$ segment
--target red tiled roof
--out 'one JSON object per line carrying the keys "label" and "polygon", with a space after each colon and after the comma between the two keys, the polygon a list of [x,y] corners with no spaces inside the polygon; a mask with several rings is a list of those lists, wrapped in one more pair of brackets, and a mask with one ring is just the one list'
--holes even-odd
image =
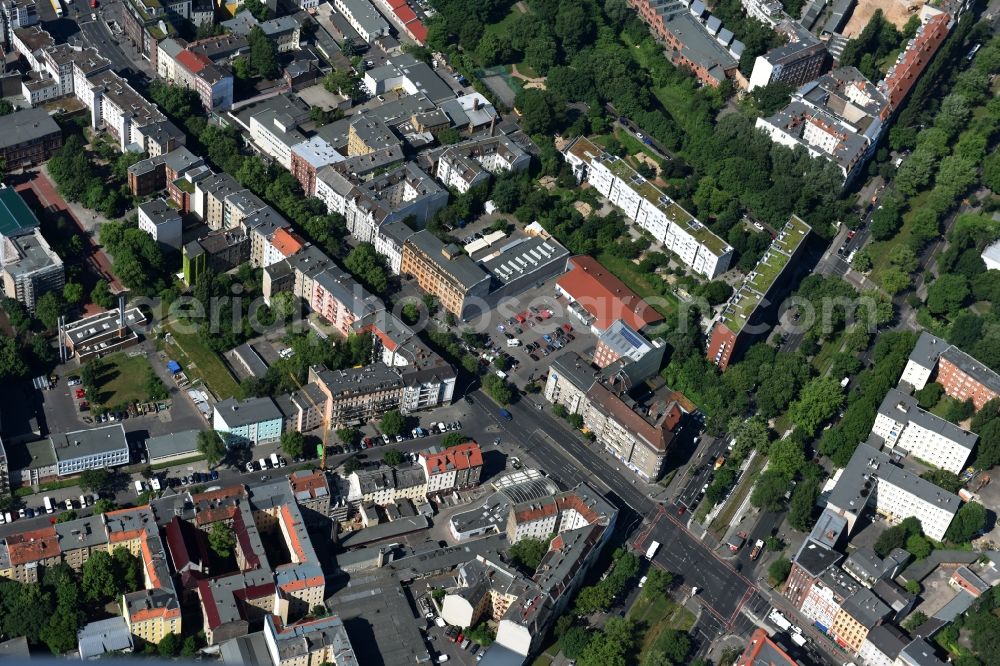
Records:
{"label": "red tiled roof", "polygon": [[408,5],[404,4],[393,9],[393,11],[400,21],[405,24],[418,18],[411,8]]}
{"label": "red tiled roof", "polygon": [[426,41],[428,32],[427,29],[421,21],[415,19],[404,26],[406,28],[414,39],[422,44]]}
{"label": "red tiled roof", "polygon": [[286,258],[300,251],[304,245],[304,240],[296,234],[280,227],[273,235],[271,243],[274,248]]}
{"label": "red tiled roof", "polygon": [[318,490],[322,488],[329,488],[324,474],[320,471],[307,472],[303,471],[298,471],[289,476],[290,487],[294,493],[305,492],[309,492],[311,496],[315,497]]}
{"label": "red tiled roof", "polygon": [[648,422],[643,416],[636,412],[617,395],[602,384],[596,382],[588,391],[587,396],[592,406],[612,416],[614,420],[631,432],[641,437],[650,447],[659,452],[665,452],[674,436],[673,432],[682,417],[682,413],[676,402],[671,402],[658,426]]}
{"label": "red tiled roof", "polygon": [[235,534],[242,553],[247,563],[247,569],[258,569],[261,565],[260,554],[254,552],[248,531],[248,527],[244,523],[243,518],[243,514],[239,512],[235,512],[232,529]]}
{"label": "red tiled roof", "polygon": [[483,466],[482,450],[476,442],[469,442],[453,447],[439,453],[420,453],[421,457],[425,458],[428,475],[440,474],[455,470],[468,469],[474,467],[479,467]]}
{"label": "red tiled roof", "polygon": [[10,535],[6,540],[10,562],[15,566],[59,556],[61,551],[55,528],[50,526],[36,530]]}
{"label": "red tiled roof", "polygon": [[198,57],[199,54],[186,50],[181,50],[176,57],[177,63],[181,65],[193,74],[197,74],[209,64],[212,62],[204,56]]}
{"label": "red tiled roof", "polygon": [[389,6],[394,10],[399,7],[407,5],[407,0],[388,0]]}
{"label": "red tiled roof", "polygon": [[949,33],[949,24],[952,20],[949,14],[943,13],[931,17],[919,30],[919,34],[914,38],[900,57],[900,61],[893,65],[891,74],[884,79],[885,92],[889,102],[883,109],[881,115],[882,119],[889,117],[901,104]]}
{"label": "red tiled roof", "polygon": [[281,505],[279,512],[280,518],[285,526],[285,531],[288,536],[291,546],[295,553],[298,562],[303,562],[307,561],[305,552],[294,527],[296,523],[289,510],[288,505]]}
{"label": "red tiled roof", "polygon": [[640,331],[647,326],[663,320],[663,317],[596,260],[587,256],[579,255],[571,258],[571,270],[559,278],[557,283],[560,289],[576,301],[596,319],[595,325],[601,331],[606,330],[616,319],[621,319],[635,330]]}

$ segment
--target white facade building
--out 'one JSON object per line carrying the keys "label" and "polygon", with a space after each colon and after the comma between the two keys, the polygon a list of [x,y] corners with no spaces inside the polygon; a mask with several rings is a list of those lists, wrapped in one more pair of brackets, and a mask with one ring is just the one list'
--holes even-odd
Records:
{"label": "white facade building", "polygon": [[959,427],[920,408],[915,398],[895,389],[890,389],[879,410],[871,432],[881,438],[889,449],[901,448],[911,455],[939,468],[958,474],[962,471],[979,436]]}
{"label": "white facade building", "polygon": [[623,161],[608,153],[582,136],[572,143],[563,154],[579,180],[585,179],[601,194],[607,198],[629,218],[653,236],[654,240],[673,253],[694,272],[712,279],[727,270],[733,254],[733,248],[717,236],[668,196],[641,176]]}

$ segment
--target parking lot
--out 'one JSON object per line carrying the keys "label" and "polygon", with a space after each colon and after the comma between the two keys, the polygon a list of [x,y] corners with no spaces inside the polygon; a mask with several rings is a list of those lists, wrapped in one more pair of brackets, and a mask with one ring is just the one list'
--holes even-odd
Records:
{"label": "parking lot", "polygon": [[494,354],[487,354],[486,359],[497,353],[508,355],[516,366],[507,372],[508,380],[521,388],[532,380],[547,376],[547,369],[554,357],[567,352],[575,352],[588,359],[593,355],[596,339],[588,327],[566,307],[565,301],[555,295],[553,282],[549,282],[527,291],[519,297],[502,301],[497,308],[468,323],[471,327],[489,337]]}

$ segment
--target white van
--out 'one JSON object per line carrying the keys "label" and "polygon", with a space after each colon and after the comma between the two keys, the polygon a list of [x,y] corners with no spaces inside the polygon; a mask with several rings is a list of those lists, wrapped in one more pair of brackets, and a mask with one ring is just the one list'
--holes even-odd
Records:
{"label": "white van", "polygon": [[79,496],[79,500],[81,508],[86,508],[88,505],[88,499],[86,495],[82,494]]}
{"label": "white van", "polygon": [[509,347],[517,347],[521,345],[521,341],[520,340],[516,338],[511,338],[513,339],[508,339],[506,343],[508,348]]}
{"label": "white van", "polygon": [[144,491],[144,485],[142,481],[140,480],[136,480],[134,486],[135,486],[135,490],[137,495],[141,495]]}
{"label": "white van", "polygon": [[264,457],[259,460],[259,464],[261,471],[264,471],[270,468],[267,461]]}
{"label": "white van", "polygon": [[53,502],[51,498],[47,496],[43,497],[43,502],[46,513],[50,514],[54,512],[54,507]]}
{"label": "white van", "polygon": [[154,476],[150,479],[150,483],[152,490],[157,491],[161,491],[161,486],[160,482],[158,478]]}
{"label": "white van", "polygon": [[68,498],[65,501],[65,507],[67,511],[72,511],[74,507],[73,508],[73,504],[72,499]]}
{"label": "white van", "polygon": [[276,453],[272,453],[271,455],[270,453],[270,460],[274,468],[278,468],[280,466],[278,457]]}

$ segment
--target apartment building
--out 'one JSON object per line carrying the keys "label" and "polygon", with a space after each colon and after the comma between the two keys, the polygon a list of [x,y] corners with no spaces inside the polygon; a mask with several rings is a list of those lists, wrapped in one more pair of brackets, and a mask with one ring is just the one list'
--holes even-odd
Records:
{"label": "apartment building", "polygon": [[409,413],[452,403],[457,376],[453,367],[423,342],[416,333],[390,312],[380,310],[357,320],[352,327],[356,334],[372,335],[376,339],[375,351],[381,353],[381,362],[399,372],[403,385],[400,410]]}
{"label": "apartment building", "polygon": [[872,154],[883,130],[882,113],[888,102],[883,90],[868,81],[854,66],[836,69],[814,81],[806,83],[794,93],[789,104],[770,117],[757,119],[756,127],[766,132],[773,141],[789,147],[802,146],[812,157],[829,160],[840,172],[846,186],[858,176]]}
{"label": "apartment building", "polygon": [[299,130],[299,125],[308,119],[309,106],[295,95],[284,93],[260,102],[243,107],[237,112],[231,115],[249,135],[254,148],[263,154],[273,159],[287,169],[291,171],[291,147],[306,141],[307,137]]}
{"label": "apartment building", "polygon": [[476,442],[467,442],[458,446],[449,448],[442,451],[435,448],[419,453],[417,463],[424,472],[426,480],[426,495],[430,497],[478,486],[480,482],[483,464],[482,450]]}
{"label": "apartment building", "polygon": [[336,270],[327,270],[316,275],[312,280],[313,288],[308,301],[311,310],[321,315],[345,338],[349,335],[355,322],[372,312],[383,309],[382,301],[368,292],[348,273]]}
{"label": "apartment building", "polygon": [[278,440],[283,430],[283,417],[272,399],[266,398],[254,398],[238,401],[234,398],[229,398],[214,406],[213,429],[220,433],[227,446],[253,446]]}
{"label": "apartment building", "polygon": [[116,423],[90,429],[52,435],[49,439],[54,452],[59,476],[73,475],[89,469],[107,469],[127,464],[129,460],[129,448],[122,423]]}
{"label": "apartment building", "polygon": [[173,66],[167,66],[163,69],[172,74],[171,82],[196,92],[206,112],[229,110],[233,104],[233,95],[234,77],[229,65],[216,63],[203,53],[182,48],[173,58],[174,62]]}
{"label": "apartment building", "polygon": [[921,390],[934,375],[934,381],[942,385],[946,394],[960,401],[972,400],[977,411],[987,402],[1000,396],[1000,375],[961,350],[928,332],[923,331],[908,360],[900,380],[917,390]]}
{"label": "apartment building", "polygon": [[6,578],[24,584],[39,584],[43,568],[54,566],[60,562],[61,554],[58,537],[53,526],[8,535],[0,548],[0,578]]}
{"label": "apartment building", "polygon": [[489,292],[490,276],[455,245],[445,245],[429,231],[422,230],[409,237],[404,244],[400,269],[403,275],[413,275],[419,287],[426,293],[434,295],[446,310],[462,320],[473,314],[473,308],[478,305],[480,310],[488,309],[482,304]]}
{"label": "apartment building", "polygon": [[574,352],[565,352],[557,357],[551,362],[544,392],[546,399],[551,403],[561,405],[566,409],[569,414],[583,414],[588,406],[587,393],[597,380],[598,374],[587,361]]}
{"label": "apartment building", "polygon": [[[268,205],[253,212],[241,217],[239,224],[241,229],[250,238],[250,263],[254,268],[263,267],[271,264],[265,263],[270,259],[273,263],[284,258],[274,245],[282,242],[277,235],[281,230],[288,230],[292,227],[289,222],[274,209]],[[294,246],[286,243],[285,250],[291,250]]]}
{"label": "apartment building", "polygon": [[350,25],[361,37],[365,42],[372,43],[375,38],[390,35],[390,26],[369,0],[335,0],[333,5],[347,20]]}
{"label": "apartment building", "polygon": [[76,94],[91,111],[91,125],[93,129],[105,129],[116,141],[121,152],[145,152],[154,157],[171,151],[184,144],[185,135],[165,117],[154,104],[146,100],[118,75],[109,70],[87,77],[87,86],[76,88]]}
{"label": "apartment building", "polygon": [[887,394],[880,407],[871,432],[882,440],[890,450],[900,450],[934,466],[957,474],[961,473],[978,439],[976,434],[967,431],[921,408],[914,397],[892,388]]}
{"label": "apartment building", "polygon": [[738,71],[738,64],[745,48],[743,43],[735,39],[732,31],[722,25],[721,20],[709,13],[703,3],[698,0],[681,0],[677,2],[663,2],[655,0],[629,0],[629,4],[649,26],[654,35],[666,43],[668,57],[675,66],[689,69],[702,85],[719,86],[727,78],[733,78],[741,88],[745,88],[745,81]]}
{"label": "apartment building", "polygon": [[770,330],[776,306],[783,292],[788,290],[792,277],[798,269],[798,259],[812,228],[797,216],[793,214],[781,229],[757,264],[730,298],[709,330],[706,357],[724,371],[732,361],[737,360],[754,339]]}
{"label": "apartment building", "polygon": [[0,157],[11,171],[16,169],[34,166],[48,160],[54,153],[62,147],[62,131],[46,110],[33,108],[14,112],[0,118]]}
{"label": "apartment building", "polygon": [[756,58],[749,82],[748,90],[779,82],[794,86],[800,86],[819,77],[827,66],[830,59],[824,43],[812,38],[789,43],[771,50]]}
{"label": "apartment building", "polygon": [[238,225],[238,221],[234,224],[229,224],[226,214],[226,202],[230,196],[242,192],[249,192],[232,177],[225,172],[211,175],[195,184],[193,212],[200,218],[213,230],[230,229]]}
{"label": "apartment building", "polygon": [[[6,297],[19,301],[29,312],[34,313],[38,299],[46,293],[53,292],[60,295],[65,282],[65,270],[61,258],[53,251],[37,228],[32,228],[29,232],[11,236],[3,235],[0,239],[0,279],[2,279],[3,293]],[[4,207],[8,198],[3,196],[4,193],[14,193],[13,189],[0,189],[0,218],[6,213]]]}
{"label": "apartment building", "polygon": [[607,452],[619,460],[646,482],[655,482],[660,476],[667,453],[685,412],[671,391],[663,391],[649,399],[646,404],[640,404],[626,394],[618,394],[606,385],[595,382],[586,394],[587,403],[583,413],[584,424],[594,435]]}
{"label": "apartment building", "polygon": [[301,26],[300,21],[296,16],[281,16],[261,21],[252,15],[249,10],[244,9],[236,14],[232,19],[221,22],[229,33],[242,37],[246,37],[254,27],[259,27],[266,37],[275,44],[276,49],[280,53],[298,50],[300,41]]}
{"label": "apartment building", "polygon": [[837,644],[855,654],[860,650],[870,631],[888,618],[892,612],[890,608],[870,590],[862,587],[844,601],[830,628],[830,633]]}
{"label": "apartment building", "polygon": [[138,219],[139,229],[150,235],[157,242],[175,250],[180,250],[182,241],[182,221],[179,210],[169,205],[162,197],[141,203],[138,207]]}
{"label": "apartment building", "polygon": [[10,471],[8,459],[6,451],[4,447],[2,439],[0,439],[0,496],[5,496],[11,493],[10,475]]}
{"label": "apartment building", "polygon": [[396,90],[400,90],[408,95],[423,94],[432,104],[439,104],[456,99],[456,94],[449,84],[444,81],[431,66],[407,53],[390,57],[383,65],[365,71],[361,82],[370,95],[377,95]]}
{"label": "apartment building", "polygon": [[659,372],[666,348],[666,343],[660,338],[649,339],[636,331],[623,321],[617,320],[599,336],[594,352],[593,363],[601,369],[603,375],[617,378],[628,385],[634,386]]}
{"label": "apartment building", "polygon": [[291,172],[302,185],[304,193],[308,196],[316,196],[316,189],[317,173],[323,167],[343,161],[345,157],[327,141],[318,134],[306,140],[291,147]]}
{"label": "apartment building", "polygon": [[361,242],[376,243],[381,226],[411,218],[416,226],[423,227],[438,211],[447,205],[448,193],[413,162],[407,162],[400,166],[391,168],[372,178],[353,187],[344,206],[344,214],[347,227],[353,237]]}
{"label": "apartment building", "polygon": [[353,650],[346,630],[340,618],[335,615],[313,620],[307,620],[284,626],[280,619],[272,615],[266,615],[263,635],[273,666],[320,666],[325,663],[334,666],[353,666],[359,662]]}
{"label": "apartment building", "polygon": [[651,234],[654,240],[679,258],[682,263],[694,272],[713,279],[728,269],[733,253],[733,249],[662,191],[640,175],[624,161],[600,148],[585,137],[579,137],[571,143],[563,153],[579,182],[586,181],[624,213],[626,217]]}
{"label": "apartment building", "polygon": [[[787,654],[784,649],[772,640],[765,629],[757,628],[753,632],[747,645],[737,660],[735,666],[756,666],[761,663],[770,666],[798,666],[798,662]],[[780,6],[780,3],[774,2]]]}
{"label": "apartment building", "polygon": [[566,271],[556,282],[555,293],[568,302],[570,313],[575,316],[596,335],[600,335],[620,320],[637,332],[643,332],[663,322],[663,316],[646,303],[641,297],[629,288],[595,259],[585,255],[578,255],[569,258],[566,263]]}
{"label": "apartment building", "polygon": [[852,530],[856,519],[873,500],[876,512],[894,524],[912,516],[920,520],[924,533],[931,538],[941,542],[961,503],[958,497],[908,471],[891,463],[889,456],[867,443],[861,443],[842,473],[828,500],[828,509],[848,520],[848,529]]}
{"label": "apartment building", "polygon": [[446,148],[438,158],[436,173],[437,180],[463,194],[480,183],[488,181],[490,175],[508,172],[520,172],[526,170],[530,163],[530,156],[512,141],[503,135],[465,142]]}
{"label": "apartment building", "polygon": [[2,14],[4,30],[2,36],[2,41],[9,41],[14,30],[36,24],[39,20],[36,7],[36,2],[32,0],[4,0],[0,5],[0,10]]}
{"label": "apartment building", "polygon": [[182,271],[184,282],[192,286],[199,276],[210,270],[214,273],[222,273],[236,268],[250,259],[250,238],[239,229],[228,230],[220,228],[184,245],[182,252]]}
{"label": "apartment building", "polygon": [[204,166],[204,159],[191,153],[186,147],[182,146],[174,150],[164,154],[142,160],[130,166],[127,172],[128,185],[133,196],[142,197],[167,188],[171,183],[190,171]]}
{"label": "apartment building", "polygon": [[881,112],[881,117],[884,121],[891,117],[904,101],[950,32],[956,21],[951,14],[927,5],[920,12],[921,24],[916,33],[896,59],[877,86],[887,101]]}
{"label": "apartment building", "polygon": [[365,367],[340,370],[312,367],[309,372],[309,381],[317,384],[326,397],[324,421],[333,429],[353,424],[362,423],[379,417],[385,412],[399,407],[403,392],[403,383],[398,371],[380,362]]}
{"label": "apartment building", "polygon": [[898,656],[906,645],[908,640],[901,630],[890,624],[881,624],[868,631],[864,641],[858,652],[859,657],[867,666],[894,666]]}
{"label": "apartment building", "polygon": [[406,465],[395,467],[382,467],[352,472],[348,478],[349,486],[348,501],[354,504],[373,504],[381,506],[392,504],[401,499],[420,500],[427,496],[427,479],[423,468],[417,465]]}
{"label": "apartment building", "polygon": [[331,497],[330,487],[325,473],[321,470],[299,470],[291,473],[288,477],[290,491],[300,508],[309,511],[303,514],[308,524],[311,513],[323,517],[330,515]]}

